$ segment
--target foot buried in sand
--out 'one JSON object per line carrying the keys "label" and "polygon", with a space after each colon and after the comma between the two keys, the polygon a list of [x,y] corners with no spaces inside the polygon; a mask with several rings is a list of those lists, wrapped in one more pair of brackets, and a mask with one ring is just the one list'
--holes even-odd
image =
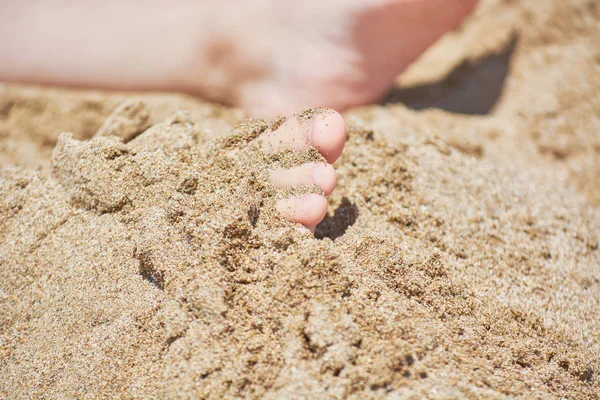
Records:
{"label": "foot buried in sand", "polygon": [[[251,119],[238,126],[231,135],[203,144],[194,130],[194,123],[184,114],[177,114],[162,124],[158,124],[124,144],[125,138],[107,135],[102,128],[95,139],[82,143],[62,135],[53,157],[53,172],[70,194],[71,201],[82,208],[93,209],[102,213],[128,210],[147,197],[148,187],[164,186],[163,199],[156,199],[155,204],[170,202],[186,203],[195,202],[199,224],[211,219],[219,226],[225,226],[230,219],[249,219],[254,226],[260,218],[267,226],[288,220],[302,225],[313,232],[315,227],[324,217],[327,211],[326,196],[332,193],[336,185],[336,174],[331,164],[341,155],[346,140],[346,128],[342,116],[329,108],[310,109],[288,118],[280,117],[270,124],[262,120]],[[169,159],[169,168],[163,171],[155,167],[164,158]],[[110,117],[107,124],[113,119],[123,119],[118,112]],[[173,151],[164,144],[176,142]],[[245,211],[246,217],[239,210],[240,203]],[[185,197],[180,194],[193,195]]]}
{"label": "foot buried in sand", "polygon": [[313,147],[321,154],[325,162],[310,161],[290,168],[280,167],[270,171],[270,182],[276,189],[286,189],[301,186],[317,186],[323,193],[306,193],[280,199],[276,205],[276,209],[285,215],[290,221],[300,223],[314,231],[314,227],[324,218],[327,210],[327,200],[323,197],[332,193],[336,185],[336,176],[335,171],[331,164],[336,161],[342,152],[346,137],[346,131],[344,122],[340,114],[331,110],[322,109],[308,111],[284,121],[277,128],[268,130],[259,139],[262,143],[262,151],[267,154],[275,154],[284,150],[290,150],[300,152],[308,150]]}

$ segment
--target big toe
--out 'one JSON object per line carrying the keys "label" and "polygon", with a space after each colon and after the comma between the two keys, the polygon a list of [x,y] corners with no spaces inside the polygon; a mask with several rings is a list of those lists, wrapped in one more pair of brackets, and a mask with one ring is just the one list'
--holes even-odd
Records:
{"label": "big toe", "polygon": [[340,114],[332,110],[325,110],[305,119],[301,113],[299,116],[289,118],[275,130],[269,130],[261,136],[263,151],[268,154],[278,152],[286,149],[290,149],[296,151],[302,151],[306,150],[312,146],[316,148],[322,156],[326,159],[328,163],[334,163],[339,157],[343,150],[346,138],[346,128],[344,120]]}

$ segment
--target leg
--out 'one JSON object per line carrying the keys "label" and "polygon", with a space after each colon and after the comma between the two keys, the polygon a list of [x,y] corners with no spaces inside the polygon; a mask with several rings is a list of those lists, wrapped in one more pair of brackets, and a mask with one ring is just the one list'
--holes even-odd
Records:
{"label": "leg", "polygon": [[459,24],[473,8],[478,0],[305,0],[252,0],[242,1],[184,0],[173,3],[163,0],[151,0],[143,3],[131,0],[84,1],[52,3],[25,0],[6,3],[0,13],[0,80],[120,89],[175,90],[199,94],[206,98],[242,107],[257,115],[273,115],[321,105],[341,110],[375,101],[390,88],[395,77],[442,35]]}

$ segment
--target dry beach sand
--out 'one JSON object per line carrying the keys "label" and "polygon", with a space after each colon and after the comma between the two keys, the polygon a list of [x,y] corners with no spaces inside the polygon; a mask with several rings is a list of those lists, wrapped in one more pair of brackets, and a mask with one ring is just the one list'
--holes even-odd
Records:
{"label": "dry beach sand", "polygon": [[600,4],[596,0],[486,0],[462,28],[444,38],[402,76],[385,104],[356,109],[344,114],[349,127],[347,149],[336,164],[339,185],[330,199],[330,212],[313,237],[297,230],[273,211],[273,201],[283,195],[266,184],[267,168],[320,158],[315,152],[263,156],[252,139],[278,121],[247,120],[243,112],[177,94],[109,93],[3,85],[0,94],[0,398],[390,398],[394,399],[517,398],[598,399],[600,384]]}

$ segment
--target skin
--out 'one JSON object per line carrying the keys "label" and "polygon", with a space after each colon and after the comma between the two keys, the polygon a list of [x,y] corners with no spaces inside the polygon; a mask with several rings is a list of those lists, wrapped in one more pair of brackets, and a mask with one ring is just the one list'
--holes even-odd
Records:
{"label": "skin", "polygon": [[[388,91],[397,75],[446,32],[456,27],[473,9],[478,0],[244,0],[180,0],[176,2],[149,0],[142,3],[133,0],[75,1],[45,0],[21,0],[4,3],[0,9],[0,81],[78,87],[137,90],[164,90],[188,92],[216,101],[245,108],[251,114],[261,116],[288,114],[307,108],[323,105],[342,111],[351,107],[375,102]],[[272,171],[271,182],[277,187],[318,183],[327,196],[335,187],[335,171],[331,165],[341,153],[345,139],[345,124],[338,113],[315,117],[300,126],[293,117],[274,132],[267,132],[262,138],[264,152],[276,151],[284,146],[300,151],[314,145],[329,162],[325,165],[305,165],[286,171]],[[327,201],[322,195],[307,195],[278,202],[278,207],[290,220],[313,228],[325,216]]]}
{"label": "skin", "polygon": [[335,162],[342,153],[346,138],[346,129],[344,121],[340,114],[332,110],[324,114],[317,114],[308,120],[301,122],[296,118],[290,118],[275,131],[269,131],[258,137],[262,142],[262,150],[267,153],[273,153],[288,148],[298,151],[302,151],[314,146],[326,160],[328,164],[309,163],[290,169],[279,169],[271,172],[271,184],[277,188],[282,188],[300,185],[308,185],[317,184],[323,191],[325,196],[314,194],[305,194],[301,196],[280,200],[277,204],[277,209],[285,215],[290,221],[297,222],[312,230],[324,217],[327,210],[327,201],[325,197],[333,192],[336,184],[336,176],[335,171],[331,164]]}

